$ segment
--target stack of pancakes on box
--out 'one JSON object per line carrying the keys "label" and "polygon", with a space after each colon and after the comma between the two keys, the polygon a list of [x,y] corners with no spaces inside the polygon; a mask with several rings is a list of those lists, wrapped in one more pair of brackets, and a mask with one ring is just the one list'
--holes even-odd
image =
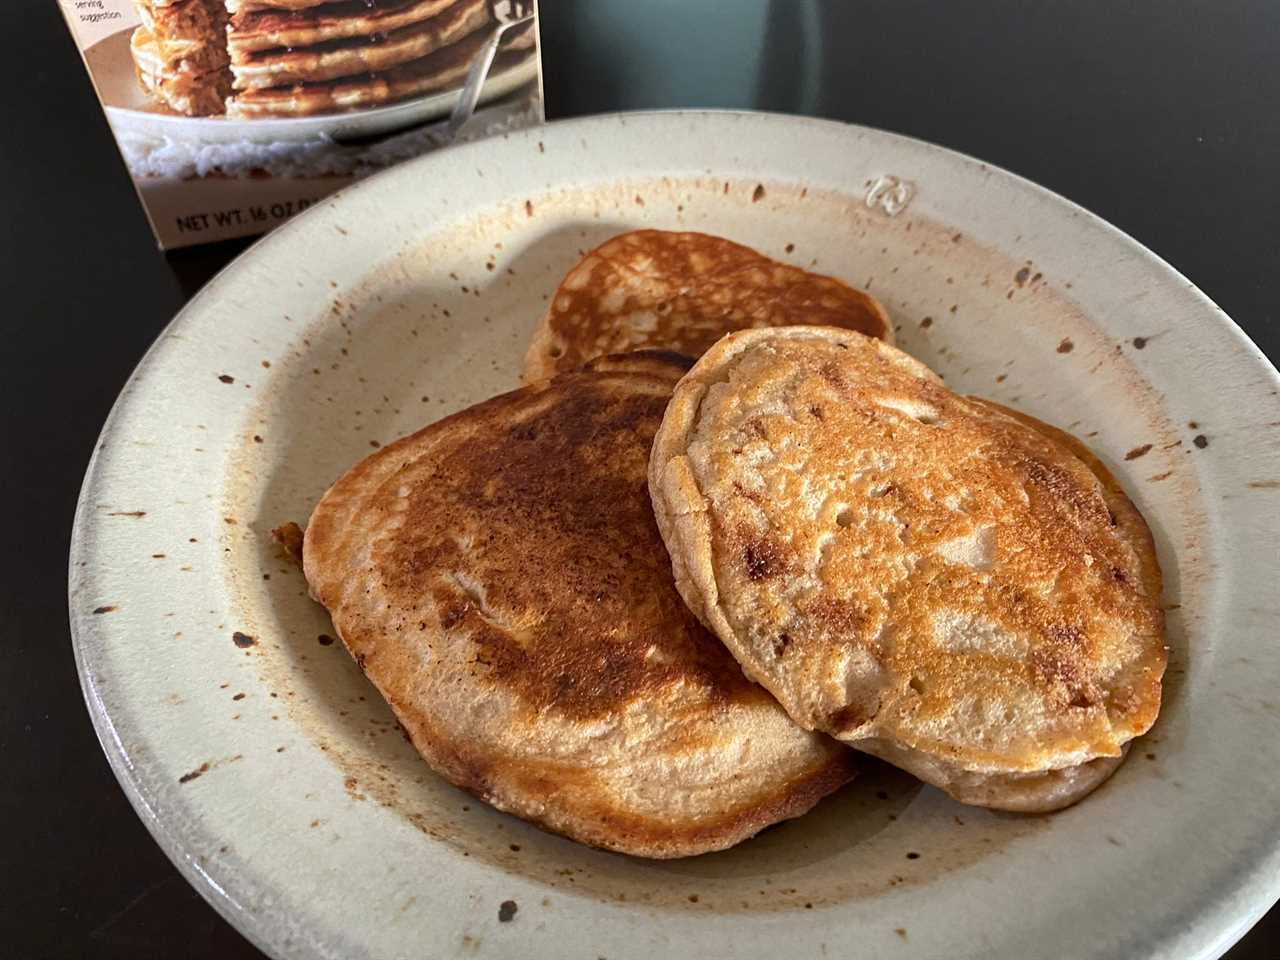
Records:
{"label": "stack of pancakes on box", "polygon": [[313,512],[302,544],[305,576],[352,656],[390,704],[421,754],[440,774],[498,807],[583,842],[637,855],[671,857],[721,849],[809,808],[854,775],[851,747],[889,761],[966,803],[1020,812],[1060,809],[1103,783],[1157,716],[1165,655],[1160,573],[1147,524],[1100,461],[1074,437],[996,404],[951,393],[931,370],[891,345],[890,318],[871,296],[715,236],[638,230],[588,253],[554,293],[526,355],[525,386],[436,422],[364,459],[329,489]]}
{"label": "stack of pancakes on box", "polygon": [[192,116],[224,113],[226,97],[231,93],[231,75],[228,69],[229,57],[225,39],[228,14],[220,0],[134,0],[143,23],[131,36],[131,52],[140,84],[147,93],[176,112]]}
{"label": "stack of pancakes on box", "polygon": [[[144,86],[176,110],[191,115],[221,114],[242,118],[302,116],[369,108],[462,85],[472,60],[494,25],[487,0],[224,0],[137,0],[145,24],[134,37],[135,60]],[[183,41],[209,53],[199,64],[176,61],[176,48],[162,64],[169,88],[182,87],[183,94],[172,94],[147,79],[157,74],[153,66],[159,58],[148,47],[156,10],[182,11]],[[496,66],[499,70],[527,56],[534,43],[534,32],[528,27],[509,32]]]}

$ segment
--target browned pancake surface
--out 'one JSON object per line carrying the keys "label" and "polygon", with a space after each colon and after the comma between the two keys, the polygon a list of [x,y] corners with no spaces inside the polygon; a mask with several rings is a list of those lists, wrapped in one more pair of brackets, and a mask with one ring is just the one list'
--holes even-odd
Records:
{"label": "browned pancake surface", "polygon": [[695,619],[677,593],[648,499],[645,477],[650,443],[673,387],[688,362],[652,354],[616,359],[487,401],[391,445],[355,467],[326,494],[306,529],[305,568],[314,596],[327,607],[345,644],[397,713],[428,762],[449,779],[512,812],[588,843],[647,856],[677,856],[725,847],[777,820],[801,813],[851,775],[846,749],[794,725],[768,693],[746,680],[734,659]]}
{"label": "browned pancake surface", "polygon": [[[735,333],[710,350],[679,385],[655,443],[650,475],[655,507],[683,594],[755,678],[775,693],[796,720],[890,760],[967,800],[1026,810],[1061,805],[1095,785],[1115,766],[1102,763],[1067,774],[1068,768],[1120,757],[1126,743],[1147,730],[1156,717],[1166,658],[1159,569],[1147,525],[1109,473],[1078,441],[1029,417],[950,392],[927,368],[892,347],[827,328],[798,327]],[[993,781],[1019,796],[1003,801]],[[1038,778],[1044,795],[1025,796]]]}
{"label": "browned pancake surface", "polygon": [[640,230],[616,236],[587,255],[561,282],[525,355],[525,378],[527,383],[578,366],[595,356],[634,349],[670,349],[696,358],[731,330],[800,323],[834,326],[891,341],[891,327],[886,312],[873,297],[838,280],[777,262],[747,247],[722,238],[701,233]]}

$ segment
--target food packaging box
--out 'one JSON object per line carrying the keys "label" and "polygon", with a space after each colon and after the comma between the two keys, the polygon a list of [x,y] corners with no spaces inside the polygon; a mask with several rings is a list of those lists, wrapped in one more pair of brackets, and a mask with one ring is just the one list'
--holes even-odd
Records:
{"label": "food packaging box", "polygon": [[[543,122],[539,33],[534,0],[59,0],[161,248],[168,249],[265,232],[338,189],[416,155]],[[478,83],[474,110],[459,127],[449,121],[471,78]]]}

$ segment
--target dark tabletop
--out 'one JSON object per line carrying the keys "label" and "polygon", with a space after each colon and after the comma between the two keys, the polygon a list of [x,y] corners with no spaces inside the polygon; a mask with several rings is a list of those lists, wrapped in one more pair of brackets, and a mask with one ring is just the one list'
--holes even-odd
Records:
{"label": "dark tabletop", "polygon": [[[552,117],[661,106],[733,106],[818,114],[897,131],[958,149],[1026,176],[1099,213],[1171,262],[1227,311],[1274,360],[1280,355],[1280,5],[1230,0],[1038,0],[867,0],[733,0],[542,0],[548,110]],[[53,0],[7,0],[7,53],[0,60],[0,88],[8,96],[0,152],[0,270],[8,330],[0,347],[0,502],[8,503],[7,542],[0,556],[0,761],[0,957],[259,957],[177,874],[135,816],[98,748],[78,687],[67,629],[65,578],[72,512],[92,445],[115,396],[150,341],[191,294],[246,244],[235,242],[163,256],[157,251],[73,44]],[[1227,955],[1233,960],[1280,958],[1280,910],[1275,910]]]}

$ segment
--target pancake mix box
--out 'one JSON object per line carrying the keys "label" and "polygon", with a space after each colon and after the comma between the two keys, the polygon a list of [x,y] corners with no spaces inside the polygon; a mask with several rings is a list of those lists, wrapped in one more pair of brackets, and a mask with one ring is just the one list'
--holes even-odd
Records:
{"label": "pancake mix box", "polygon": [[59,0],[161,247],[168,249],[265,232],[334,191],[382,169],[429,151],[543,122],[538,25],[534,0]]}

